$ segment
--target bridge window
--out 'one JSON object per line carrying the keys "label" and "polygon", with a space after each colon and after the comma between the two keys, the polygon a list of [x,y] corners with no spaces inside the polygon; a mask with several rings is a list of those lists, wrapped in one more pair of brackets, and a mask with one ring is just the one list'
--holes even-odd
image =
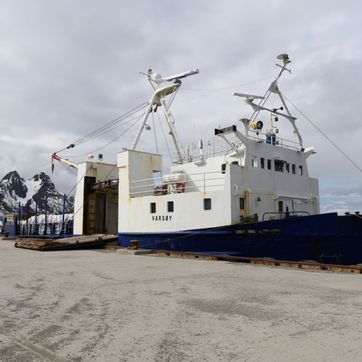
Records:
{"label": "bridge window", "polygon": [[224,174],[225,174],[226,168],[226,164],[225,163],[221,165],[221,173]]}
{"label": "bridge window", "polygon": [[289,173],[290,171],[290,164],[288,163],[286,163],[286,172]]}
{"label": "bridge window", "polygon": [[150,211],[151,215],[152,213],[156,213],[156,204],[155,202],[151,202],[150,205]]}
{"label": "bridge window", "polygon": [[260,160],[260,165],[263,170],[265,167],[265,158],[262,157]]}
{"label": "bridge window", "polygon": [[285,161],[279,160],[274,160],[275,171],[279,172],[283,172],[283,168]]}
{"label": "bridge window", "polygon": [[271,161],[269,158],[267,161],[267,169],[270,170],[271,170]]}
{"label": "bridge window", "polygon": [[292,164],[292,174],[295,174],[296,172],[296,165],[294,164]]}
{"label": "bridge window", "polygon": [[174,202],[172,201],[168,201],[167,204],[167,211],[170,212],[174,212]]}
{"label": "bridge window", "polygon": [[206,198],[203,200],[204,206],[204,210],[211,210],[211,198]]}
{"label": "bridge window", "polygon": [[299,168],[299,175],[303,175],[303,166],[300,165]]}

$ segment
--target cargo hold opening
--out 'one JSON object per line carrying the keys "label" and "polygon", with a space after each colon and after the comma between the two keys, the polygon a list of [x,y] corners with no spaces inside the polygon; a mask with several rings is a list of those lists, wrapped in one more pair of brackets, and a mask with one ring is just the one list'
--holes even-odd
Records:
{"label": "cargo hold opening", "polygon": [[97,183],[95,178],[86,176],[84,182],[84,207],[83,230],[83,234],[87,235],[96,234],[117,234],[118,230],[118,180],[109,180]]}

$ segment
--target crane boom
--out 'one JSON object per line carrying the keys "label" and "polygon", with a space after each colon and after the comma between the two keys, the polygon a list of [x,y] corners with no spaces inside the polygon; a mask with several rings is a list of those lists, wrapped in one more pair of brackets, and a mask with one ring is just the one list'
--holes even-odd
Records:
{"label": "crane boom", "polygon": [[53,153],[51,157],[51,163],[52,173],[54,169],[54,160],[56,160],[62,163],[67,166],[77,169],[78,169],[78,165],[60,156],[55,153]]}

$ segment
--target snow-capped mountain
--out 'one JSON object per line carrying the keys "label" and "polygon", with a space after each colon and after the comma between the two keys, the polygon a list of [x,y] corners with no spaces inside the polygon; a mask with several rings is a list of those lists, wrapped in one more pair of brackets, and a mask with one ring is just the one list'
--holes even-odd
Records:
{"label": "snow-capped mountain", "polygon": [[[61,213],[63,209],[63,196],[56,189],[49,176],[42,172],[33,176],[33,178],[29,180],[22,178],[17,171],[11,171],[4,176],[0,182],[0,212],[4,213],[17,212],[19,207],[19,202],[26,209],[30,208],[34,210],[36,202],[37,204],[39,213],[45,211],[46,195],[48,198],[48,212],[54,214]],[[71,206],[70,201],[66,198],[67,212]]]}

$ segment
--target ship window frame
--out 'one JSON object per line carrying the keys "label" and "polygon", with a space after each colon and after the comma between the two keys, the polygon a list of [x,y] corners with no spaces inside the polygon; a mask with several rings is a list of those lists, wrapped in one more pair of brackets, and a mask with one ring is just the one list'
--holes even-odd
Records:
{"label": "ship window frame", "polygon": [[265,159],[266,158],[262,157],[260,159],[260,167],[263,169],[265,169]]}
{"label": "ship window frame", "polygon": [[274,170],[277,172],[284,172],[284,165],[285,161],[284,160],[274,159]]}
{"label": "ship window frame", "polygon": [[156,212],[156,202],[150,202],[150,212],[151,214],[155,214]]}
{"label": "ship window frame", "polygon": [[223,163],[221,166],[221,173],[224,174],[225,174],[226,170],[226,163]]}
{"label": "ship window frame", "polygon": [[298,170],[300,176],[304,175],[303,174],[303,166],[301,165],[299,165]]}
{"label": "ship window frame", "polygon": [[296,165],[294,164],[292,164],[292,174],[296,174]]}
{"label": "ship window frame", "polygon": [[267,169],[270,170],[272,169],[272,161],[271,163],[272,160],[271,159],[267,159]]}
{"label": "ship window frame", "polygon": [[174,212],[174,201],[167,201],[167,211],[170,212]]}
{"label": "ship window frame", "polygon": [[290,173],[290,163],[286,162],[286,167],[285,168],[287,173]]}
{"label": "ship window frame", "polygon": [[245,208],[245,199],[244,197],[240,197],[239,200],[239,206],[240,210],[244,210]]}
{"label": "ship window frame", "polygon": [[210,198],[204,198],[203,201],[204,210],[206,210],[207,211],[212,209],[212,199]]}

